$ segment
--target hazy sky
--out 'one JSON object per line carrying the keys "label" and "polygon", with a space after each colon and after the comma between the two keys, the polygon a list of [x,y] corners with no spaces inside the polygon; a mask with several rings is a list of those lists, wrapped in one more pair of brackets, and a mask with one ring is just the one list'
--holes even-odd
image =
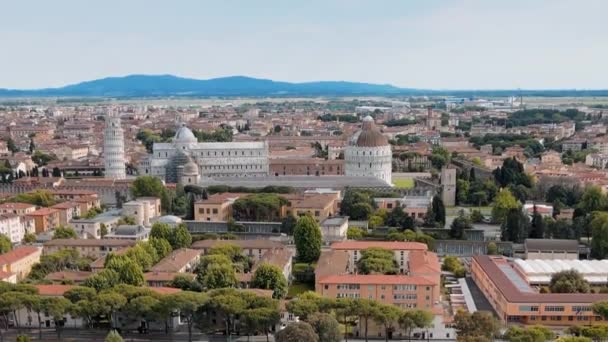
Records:
{"label": "hazy sky", "polygon": [[181,0],[2,0],[0,26],[0,88],[35,88],[57,86],[109,76],[133,74],[172,74],[200,79],[233,75],[243,75],[287,81],[342,80],[392,84],[404,87],[443,89],[534,88],[608,88],[608,0],[443,0],[317,0],[241,0],[193,1]]}

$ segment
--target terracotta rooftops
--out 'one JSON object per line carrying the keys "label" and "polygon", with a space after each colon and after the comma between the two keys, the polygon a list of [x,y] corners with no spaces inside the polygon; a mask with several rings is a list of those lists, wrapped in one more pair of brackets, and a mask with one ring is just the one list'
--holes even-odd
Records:
{"label": "terracotta rooftops", "polygon": [[13,263],[24,258],[40,251],[39,247],[29,246],[23,246],[14,249],[6,253],[0,255],[0,265],[12,264]]}
{"label": "terracotta rooftops", "polygon": [[52,285],[34,285],[38,290],[38,294],[42,296],[63,296],[64,293],[68,291],[74,287],[74,285],[62,285],[54,284]]}
{"label": "terracotta rooftops", "polygon": [[513,303],[591,303],[604,300],[608,300],[608,294],[566,293],[530,293],[520,291],[516,286],[501,269],[498,264],[505,265],[502,267],[511,267],[504,257],[500,257],[483,255],[473,256],[473,263],[479,265],[488,278],[502,294],[508,302]]}
{"label": "terracotta rooftops", "polygon": [[35,205],[27,203],[13,202],[9,202],[1,204],[0,205],[0,209],[9,210],[22,210],[34,207],[35,209]]}
{"label": "terracotta rooftops", "polygon": [[114,239],[56,239],[45,242],[44,245],[45,247],[50,246],[61,246],[72,247],[70,246],[78,247],[82,246],[83,247],[107,246],[116,247],[120,247],[133,246],[135,243],[135,241],[124,240]]}
{"label": "terracotta rooftops", "polygon": [[151,269],[151,271],[156,272],[178,272],[194,259],[200,255],[200,251],[195,249],[181,248],[182,249],[175,250],[161,260],[155,265]]}
{"label": "terracotta rooftops", "polygon": [[346,241],[336,242],[331,245],[331,248],[335,250],[363,250],[369,248],[382,248],[392,250],[414,250],[427,251],[427,245],[423,243],[417,242],[410,242],[388,241],[362,241],[348,240]]}

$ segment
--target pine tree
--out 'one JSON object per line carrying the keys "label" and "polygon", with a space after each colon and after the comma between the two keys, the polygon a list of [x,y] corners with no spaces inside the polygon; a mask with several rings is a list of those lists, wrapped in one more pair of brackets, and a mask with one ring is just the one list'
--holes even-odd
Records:
{"label": "pine tree", "polygon": [[530,229],[530,238],[540,239],[544,238],[545,224],[543,217],[538,213],[536,205],[534,205],[532,219]]}

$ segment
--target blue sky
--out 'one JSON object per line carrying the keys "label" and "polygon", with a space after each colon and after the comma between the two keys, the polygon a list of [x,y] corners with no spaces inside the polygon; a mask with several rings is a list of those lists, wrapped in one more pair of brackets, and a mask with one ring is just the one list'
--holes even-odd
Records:
{"label": "blue sky", "polygon": [[343,80],[393,84],[402,87],[442,89],[553,88],[608,88],[608,24],[604,16],[608,11],[608,0],[368,0],[219,0],[215,1],[195,0],[90,0],[7,0],[1,5],[0,36],[0,88],[35,88],[57,86],[109,76],[133,74],[171,74],[202,79],[233,75],[244,75],[286,81]]}

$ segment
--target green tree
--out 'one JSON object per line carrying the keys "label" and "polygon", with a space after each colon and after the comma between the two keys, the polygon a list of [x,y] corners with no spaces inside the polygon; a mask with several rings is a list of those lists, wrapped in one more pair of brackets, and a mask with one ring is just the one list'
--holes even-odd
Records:
{"label": "green tree", "polygon": [[53,236],[53,239],[76,239],[79,237],[78,236],[74,229],[70,227],[59,226],[55,228]]}
{"label": "green tree", "polygon": [[491,341],[498,332],[499,330],[499,323],[493,316],[491,313],[484,311],[477,311],[472,314],[461,310],[456,313],[454,318],[455,328],[457,333],[458,339],[481,341]]}
{"label": "green tree", "polygon": [[287,235],[292,236],[298,220],[295,216],[291,215],[288,215],[282,220],[281,225],[281,233],[283,233]]}
{"label": "green tree", "polygon": [[105,342],[123,342],[124,340],[116,330],[112,330],[106,335]]}
{"label": "green tree", "polygon": [[601,302],[597,302],[592,305],[592,309],[595,314],[601,317],[606,320],[607,318],[608,320],[608,301],[599,301]]}
{"label": "green tree", "polygon": [[367,220],[369,216],[373,211],[375,207],[375,203],[369,192],[359,190],[347,189],[345,192],[344,197],[340,205],[340,211],[342,215],[349,216],[353,220]]}
{"label": "green tree", "polygon": [[95,273],[91,276],[86,279],[83,283],[84,286],[90,287],[98,291],[106,290],[111,288],[118,284],[120,280],[117,272],[111,269],[107,268]]}
{"label": "green tree", "polygon": [[288,284],[282,271],[279,267],[267,263],[263,263],[257,267],[252,278],[251,285],[253,288],[268,289],[273,289],[273,298],[278,299],[284,298],[287,293]]}
{"label": "green tree", "polygon": [[522,212],[519,208],[513,208],[508,211],[506,218],[501,226],[501,237],[503,241],[510,241],[516,243],[521,243],[528,235],[527,230],[528,232],[529,221],[527,215]]}
{"label": "green tree", "polygon": [[97,298],[97,302],[100,307],[100,311],[110,318],[110,325],[113,330],[116,327],[117,319],[117,314],[127,303],[127,299],[121,294],[115,291],[110,290],[100,293]]}
{"label": "green tree", "polygon": [[355,240],[362,239],[364,236],[365,238],[366,233],[362,228],[356,227],[349,227],[347,230],[347,239],[351,240]]}
{"label": "green tree", "polygon": [[331,315],[326,313],[317,313],[309,318],[308,322],[313,328],[319,339],[319,342],[341,342],[341,334],[339,324],[335,318]]}
{"label": "green tree", "polygon": [[19,150],[14,141],[12,138],[8,138],[7,141],[7,147],[9,151],[13,154],[19,151]]}
{"label": "green tree", "polygon": [[368,299],[362,298],[364,299],[358,299],[353,302],[353,312],[359,316],[360,321],[362,321],[364,337],[366,342],[368,341],[368,334],[369,320],[373,318],[376,311],[378,302]]}
{"label": "green tree", "polygon": [[545,237],[545,222],[543,218],[538,212],[535,204],[533,208],[533,213],[530,228],[530,232],[529,236],[530,238],[541,239]]}
{"label": "green tree", "polygon": [[212,264],[208,266],[206,271],[202,277],[201,282],[203,286],[207,289],[217,289],[221,288],[234,287],[237,282],[236,273],[232,265],[222,264]]}
{"label": "green tree", "polygon": [[454,218],[451,225],[449,234],[451,238],[456,239],[465,239],[465,230],[469,230],[473,228],[470,218],[461,210],[458,217]]}
{"label": "green tree", "polygon": [[[27,233],[24,235],[23,242],[25,244],[30,244],[36,242],[37,238],[35,234],[33,233]],[[0,244],[0,250],[1,248],[1,242]],[[3,253],[5,252],[0,252]],[[1,241],[1,237],[0,239]]]}
{"label": "green tree", "polygon": [[501,223],[505,221],[507,214],[509,210],[519,208],[519,203],[515,197],[511,193],[508,189],[502,189],[496,196],[494,205],[492,209],[492,217],[495,222]]}
{"label": "green tree", "polygon": [[321,251],[322,240],[321,231],[315,219],[308,215],[300,217],[294,231],[294,239],[298,258],[301,262],[305,262],[309,263],[317,261],[320,255]]}
{"label": "green tree", "polygon": [[504,337],[507,341],[512,342],[528,342],[526,341],[539,342],[551,341],[555,339],[555,335],[549,328],[542,326],[532,326],[523,328],[516,326],[512,326],[505,332]]}
{"label": "green tree", "polygon": [[186,226],[184,224],[180,224],[173,230],[171,235],[169,241],[173,249],[186,248],[191,246],[192,242],[192,237]]}
{"label": "green tree", "polygon": [[0,234],[0,254],[3,254],[8,252],[12,250],[12,244],[10,240],[6,235]]}
{"label": "green tree", "polygon": [[362,274],[398,274],[399,270],[399,267],[397,263],[394,259],[394,254],[391,250],[380,248],[369,248],[361,252],[361,257],[357,262],[357,270]]}
{"label": "green tree", "polygon": [[492,242],[489,242],[487,246],[487,254],[490,255],[494,255],[498,254],[498,249],[496,243]]}
{"label": "green tree", "polygon": [[287,307],[288,311],[298,317],[302,320],[308,320],[308,317],[313,315],[315,313],[322,312],[326,312],[325,308],[326,309],[330,309],[329,299],[322,297],[317,293],[312,291],[308,291],[301,294],[296,299],[292,300],[287,303]]}
{"label": "green tree", "polygon": [[171,226],[165,223],[157,222],[152,225],[152,227],[150,233],[150,237],[153,238],[164,239],[169,241],[171,236]]}
{"label": "green tree", "polygon": [[589,284],[578,271],[572,269],[558,272],[553,274],[550,281],[549,288],[552,293],[588,293],[590,289],[590,285]]}
{"label": "green tree", "polygon": [[275,334],[275,342],[291,342],[295,341],[302,342],[319,342],[319,339],[311,325],[305,322],[296,322],[289,325]]}
{"label": "green tree", "polygon": [[592,257],[599,259],[605,259],[608,255],[608,212],[594,212],[590,223],[592,239],[591,240],[591,251]]}
{"label": "green tree", "polygon": [[114,271],[118,274],[119,282],[125,284],[137,286],[143,286],[144,282],[143,270],[136,260],[131,259],[125,255],[121,255],[119,256],[115,256],[110,259],[106,258],[106,268]]}
{"label": "green tree", "polygon": [[148,241],[148,242],[155,250],[159,260],[165,257],[171,253],[172,252],[172,248],[170,244],[166,239],[162,238],[158,238],[150,237]]}
{"label": "green tree", "polygon": [[63,296],[67,299],[72,303],[76,303],[82,300],[86,300],[91,301],[96,297],[97,293],[95,289],[88,287],[76,286],[65,292]]}
{"label": "green tree", "polygon": [[605,209],[607,203],[606,196],[602,193],[602,189],[597,186],[588,186],[585,190],[582,196],[581,201],[577,206],[586,212],[586,213],[590,213],[601,210]]}
{"label": "green tree", "polygon": [[101,223],[100,226],[100,235],[102,239],[109,233],[107,227],[104,223]]}
{"label": "green tree", "polygon": [[158,317],[158,313],[156,310],[160,302],[159,298],[147,295],[139,296],[130,300],[125,306],[122,311],[134,320],[152,321]]}
{"label": "green tree", "polygon": [[376,323],[384,328],[385,341],[388,341],[388,337],[390,333],[394,328],[394,325],[398,320],[402,313],[401,309],[393,305],[381,304],[377,304],[375,312],[374,310],[373,318]]}
{"label": "green tree", "polygon": [[436,225],[439,224],[442,228],[445,224],[446,220],[446,212],[444,204],[442,200],[439,196],[434,196],[432,200],[430,213],[427,213],[429,223],[432,222]]}
{"label": "green tree", "polygon": [[61,335],[63,327],[65,323],[64,319],[65,315],[70,311],[71,305],[70,301],[62,297],[45,297],[43,300],[44,312],[53,319],[58,340],[61,340]]}
{"label": "green tree", "polygon": [[398,318],[399,326],[404,329],[409,340],[411,340],[411,336],[413,329],[418,328],[423,328],[431,326],[433,318],[433,314],[431,312],[420,310],[404,310]]}

